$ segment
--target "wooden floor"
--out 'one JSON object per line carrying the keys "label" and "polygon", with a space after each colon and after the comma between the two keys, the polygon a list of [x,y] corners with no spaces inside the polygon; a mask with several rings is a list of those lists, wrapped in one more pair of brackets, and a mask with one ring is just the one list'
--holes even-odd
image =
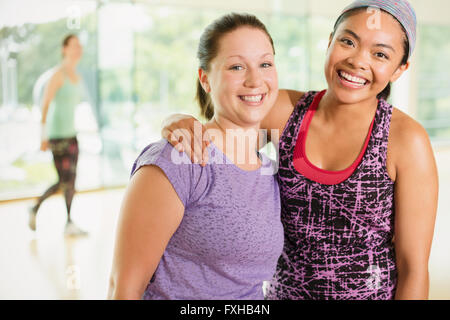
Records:
{"label": "wooden floor", "polygon": [[76,238],[63,236],[66,217],[66,213],[63,197],[59,195],[49,198],[42,204],[37,221],[37,232],[32,232],[28,227],[28,208],[32,205],[32,201],[19,202],[1,205],[0,209],[0,299],[106,299],[108,279],[111,266],[115,227],[118,213],[123,193],[123,189],[89,194],[76,194],[73,203],[73,219],[80,227],[89,232],[89,236]]}
{"label": "wooden floor", "polygon": [[[0,299],[104,299],[107,294],[107,287],[112,259],[116,222],[124,190],[117,189],[106,191],[76,195],[73,204],[73,220],[81,227],[88,231],[89,235],[83,238],[70,238],[63,235],[66,217],[63,197],[59,195],[52,197],[43,203],[37,220],[37,232],[30,231],[28,227],[28,209],[34,203],[30,201],[14,202],[0,205]],[[441,187],[439,209],[430,262],[430,299],[450,299],[450,217],[450,158],[450,151],[438,154],[438,164],[440,168]]]}

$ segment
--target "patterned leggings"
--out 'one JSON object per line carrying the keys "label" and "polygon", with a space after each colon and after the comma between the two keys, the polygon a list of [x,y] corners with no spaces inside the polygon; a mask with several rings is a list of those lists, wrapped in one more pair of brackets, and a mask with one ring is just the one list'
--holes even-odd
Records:
{"label": "patterned leggings", "polygon": [[72,138],[54,139],[49,139],[49,144],[53,155],[54,163],[58,176],[58,182],[50,187],[39,199],[33,210],[37,212],[43,201],[60,190],[62,190],[64,194],[69,221],[71,220],[70,215],[72,200],[75,193],[75,188],[76,170],[79,151],[77,137]]}

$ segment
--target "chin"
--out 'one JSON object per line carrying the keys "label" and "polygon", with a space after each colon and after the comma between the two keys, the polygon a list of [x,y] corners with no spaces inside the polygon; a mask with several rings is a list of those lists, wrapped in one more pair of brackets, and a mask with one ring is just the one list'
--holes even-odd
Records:
{"label": "chin", "polygon": [[367,96],[360,93],[354,92],[346,92],[342,90],[339,90],[335,91],[335,96],[339,102],[340,102],[344,104],[354,104],[359,102],[363,100]]}
{"label": "chin", "polygon": [[260,115],[249,115],[251,114],[247,115],[242,117],[240,117],[239,122],[242,126],[247,127],[254,127],[258,126],[259,128],[261,121],[265,118]]}
{"label": "chin", "polygon": [[372,98],[376,99],[377,93],[373,92],[370,91],[366,89],[360,90],[349,90],[341,88],[335,88],[333,91],[335,97],[340,103],[347,104],[355,104]]}

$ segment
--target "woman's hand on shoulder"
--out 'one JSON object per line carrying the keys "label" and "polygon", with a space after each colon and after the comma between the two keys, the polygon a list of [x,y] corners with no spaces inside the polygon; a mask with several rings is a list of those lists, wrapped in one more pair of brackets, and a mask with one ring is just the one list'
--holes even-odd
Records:
{"label": "woman's hand on shoulder", "polygon": [[171,115],[163,121],[161,134],[178,152],[185,152],[190,158],[193,163],[199,163],[203,166],[205,166],[208,160],[208,155],[207,148],[211,140],[205,126],[198,120],[190,115],[180,114]]}

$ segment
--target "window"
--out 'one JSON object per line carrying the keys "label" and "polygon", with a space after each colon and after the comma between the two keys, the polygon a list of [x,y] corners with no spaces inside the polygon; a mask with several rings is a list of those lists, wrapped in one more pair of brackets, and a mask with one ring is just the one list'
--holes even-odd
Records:
{"label": "window", "polygon": [[[189,113],[198,116],[198,108],[194,100],[198,64],[196,57],[198,41],[203,29],[216,18],[231,11],[255,13],[266,25],[274,40],[280,88],[303,90],[321,90],[327,87],[323,70],[329,37],[337,12],[344,6],[333,1],[329,9],[311,0],[293,1],[289,0],[253,1],[247,3],[214,1],[207,3],[198,0],[174,1],[169,5],[147,1],[78,1],[42,0],[39,5],[46,8],[44,16],[42,9],[33,16],[33,0],[17,0],[29,8],[23,11],[29,16],[14,15],[15,23],[0,26],[0,138],[2,142],[0,146],[0,199],[4,199],[39,195],[56,179],[51,154],[39,152],[39,129],[40,109],[34,101],[41,91],[36,84],[41,75],[61,61],[61,42],[64,36],[75,31],[84,46],[84,54],[78,68],[88,86],[91,100],[77,108],[77,127],[79,131],[80,153],[77,181],[78,191],[127,184],[132,164],[141,149],[149,143],[160,139],[161,122],[168,115],[175,112]],[[425,24],[419,27],[419,40],[415,58],[417,66],[406,79],[403,86],[394,86],[393,93],[403,105],[404,97],[412,97],[410,113],[421,122],[435,141],[450,141],[450,45],[450,27]],[[418,88],[412,96],[414,86]],[[74,19],[77,13],[79,20]]]}
{"label": "window", "polygon": [[419,26],[418,35],[420,45],[416,54],[418,55],[417,94],[418,103],[417,112],[417,117],[427,130],[431,138],[436,141],[450,141],[450,26],[425,25]]}

